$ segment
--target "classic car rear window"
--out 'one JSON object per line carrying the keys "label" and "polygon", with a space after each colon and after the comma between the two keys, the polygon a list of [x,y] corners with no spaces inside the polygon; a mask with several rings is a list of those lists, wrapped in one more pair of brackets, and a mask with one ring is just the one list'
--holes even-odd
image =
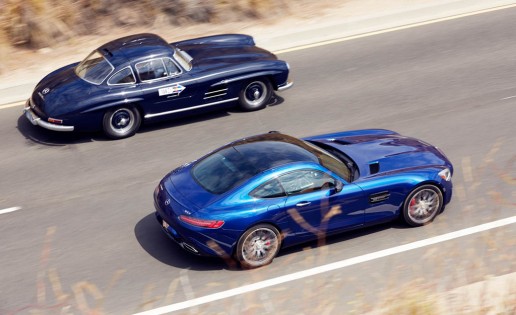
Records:
{"label": "classic car rear window", "polygon": [[94,51],[84,59],[80,64],[76,66],[75,71],[76,75],[88,82],[98,85],[102,83],[114,69],[114,68],[98,51]]}
{"label": "classic car rear window", "polygon": [[130,67],[126,67],[119,71],[113,75],[111,77],[108,81],[108,84],[111,85],[130,84],[134,84],[136,81],[132,71]]}

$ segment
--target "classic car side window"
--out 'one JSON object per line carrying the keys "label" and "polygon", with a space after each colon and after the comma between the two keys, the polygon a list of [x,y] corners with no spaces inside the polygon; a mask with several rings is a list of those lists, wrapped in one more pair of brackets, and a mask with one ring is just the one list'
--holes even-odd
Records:
{"label": "classic car side window", "polygon": [[181,71],[180,70],[172,60],[173,59],[168,58],[164,58],[163,60],[165,64],[167,70],[168,76],[174,76],[180,74]]}
{"label": "classic car side window", "polygon": [[142,82],[143,81],[149,81],[158,79],[163,78],[168,76],[163,60],[161,59],[152,59],[147,61],[141,62],[136,64],[135,67]]}
{"label": "classic car side window", "polygon": [[288,173],[281,176],[278,179],[288,195],[294,195],[329,189],[335,186],[335,181],[332,177],[325,173],[318,170],[312,169],[305,169]]}
{"label": "classic car side window", "polygon": [[283,197],[286,195],[283,189],[279,183],[277,179],[272,179],[254,189],[250,194],[252,196],[258,198],[270,198]]}
{"label": "classic car side window", "polygon": [[126,67],[112,75],[108,82],[109,85],[132,84],[134,84],[136,81],[133,73],[130,67]]}

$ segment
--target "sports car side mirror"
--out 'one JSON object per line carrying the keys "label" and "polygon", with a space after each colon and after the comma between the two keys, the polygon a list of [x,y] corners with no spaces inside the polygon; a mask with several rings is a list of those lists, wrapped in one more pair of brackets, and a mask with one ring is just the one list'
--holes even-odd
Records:
{"label": "sports car side mirror", "polygon": [[335,181],[335,185],[333,189],[334,191],[334,193],[340,193],[338,192],[342,191],[343,187],[343,183],[341,181],[337,180]]}

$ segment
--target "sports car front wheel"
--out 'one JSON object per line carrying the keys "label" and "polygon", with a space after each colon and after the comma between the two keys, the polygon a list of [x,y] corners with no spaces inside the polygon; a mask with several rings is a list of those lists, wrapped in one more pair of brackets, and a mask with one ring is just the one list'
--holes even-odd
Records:
{"label": "sports car front wheel", "polygon": [[236,258],[240,263],[242,267],[248,269],[260,267],[271,263],[274,258],[279,251],[281,243],[280,233],[274,226],[266,224],[259,224],[246,231],[240,238],[237,245]]}
{"label": "sports car front wheel", "polygon": [[443,205],[443,197],[439,188],[434,185],[422,185],[413,190],[407,197],[404,203],[403,210],[403,215],[406,222],[412,226],[421,226],[430,223],[440,211]]}
{"label": "sports car front wheel", "polygon": [[240,93],[239,97],[239,101],[241,108],[245,111],[252,111],[262,109],[268,104],[272,95],[272,90],[271,85],[269,81],[265,79],[257,79],[246,83]]}
{"label": "sports car front wheel", "polygon": [[105,134],[110,138],[115,139],[119,139],[131,136],[135,134],[139,127],[141,123],[141,116],[139,112],[136,108],[132,107],[122,107],[107,111],[104,115],[103,122],[103,129]]}

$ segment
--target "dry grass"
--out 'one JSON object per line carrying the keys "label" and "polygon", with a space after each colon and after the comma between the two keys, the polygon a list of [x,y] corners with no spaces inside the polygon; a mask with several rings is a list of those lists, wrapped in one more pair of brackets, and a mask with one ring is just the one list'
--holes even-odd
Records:
{"label": "dry grass", "polygon": [[55,0],[5,0],[0,2],[0,44],[33,48],[51,47],[57,42],[64,41],[75,36],[102,34],[107,30],[112,31],[118,28],[135,27],[151,27],[157,24],[170,26],[187,25],[198,23],[223,23],[239,21],[246,19],[259,19],[289,14],[301,8],[310,6],[315,8],[319,6],[306,0],[289,1],[255,0],[180,0],[173,1],[147,0],[118,0],[114,1],[96,0],[63,1]]}

